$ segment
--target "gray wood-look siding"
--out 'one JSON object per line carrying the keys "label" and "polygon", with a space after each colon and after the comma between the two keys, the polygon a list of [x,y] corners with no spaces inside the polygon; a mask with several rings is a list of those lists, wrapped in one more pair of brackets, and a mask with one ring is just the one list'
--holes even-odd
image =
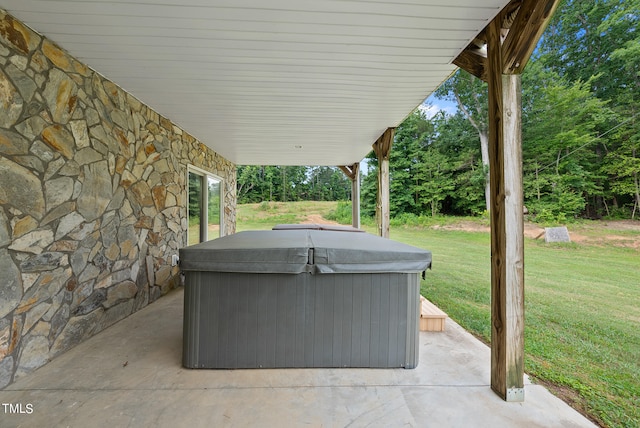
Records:
{"label": "gray wood-look siding", "polygon": [[185,302],[183,364],[191,368],[274,368],[297,367],[397,367],[414,368],[418,362],[419,274],[390,273],[376,274],[261,274],[243,273],[187,272],[185,288]]}

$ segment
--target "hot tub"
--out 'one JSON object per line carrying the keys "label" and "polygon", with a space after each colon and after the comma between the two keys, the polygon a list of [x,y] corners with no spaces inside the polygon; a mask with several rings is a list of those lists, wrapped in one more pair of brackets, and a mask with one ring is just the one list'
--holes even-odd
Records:
{"label": "hot tub", "polygon": [[414,368],[418,362],[419,295],[420,274],[431,265],[431,252],[365,233],[345,233],[341,231],[311,230],[272,230],[243,232],[181,249],[180,262],[185,278],[183,365],[190,368],[375,367],[395,367]]}

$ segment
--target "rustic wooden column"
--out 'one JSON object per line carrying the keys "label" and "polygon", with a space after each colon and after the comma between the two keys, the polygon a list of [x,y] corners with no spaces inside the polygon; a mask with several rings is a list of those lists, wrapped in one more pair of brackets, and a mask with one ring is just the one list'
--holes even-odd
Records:
{"label": "rustic wooden column", "polygon": [[389,177],[389,158],[394,136],[395,128],[388,128],[378,139],[373,145],[374,151],[378,159],[378,185],[376,211],[376,216],[379,235],[389,239],[390,225],[390,200]]}
{"label": "rustic wooden column", "polygon": [[545,28],[548,24],[561,0],[512,0],[453,62],[468,72],[489,83],[489,140],[491,203],[491,322],[492,326],[491,343],[491,388],[506,401],[524,401],[523,379],[524,373],[524,286],[523,213],[521,115],[521,83],[520,76]]}
{"label": "rustic wooden column", "polygon": [[351,181],[351,186],[352,216],[352,226],[359,229],[361,225],[360,220],[360,176],[359,172],[360,164],[356,163],[350,166],[341,166],[339,167]]}
{"label": "rustic wooden column", "polygon": [[521,120],[521,80],[519,74],[503,74],[503,63],[500,21],[494,21],[487,29],[487,73],[489,88],[489,136],[491,207],[490,211],[491,231],[491,388],[506,401],[524,401],[524,253]]}

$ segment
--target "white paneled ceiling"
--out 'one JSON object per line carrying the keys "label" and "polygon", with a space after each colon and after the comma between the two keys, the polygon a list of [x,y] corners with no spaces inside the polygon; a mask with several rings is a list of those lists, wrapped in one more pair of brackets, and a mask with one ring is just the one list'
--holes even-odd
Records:
{"label": "white paneled ceiling", "polygon": [[396,126],[456,69],[451,62],[506,4],[506,0],[114,0],[0,0],[0,6],[189,132],[211,148],[237,164],[349,165],[361,160],[386,128]]}

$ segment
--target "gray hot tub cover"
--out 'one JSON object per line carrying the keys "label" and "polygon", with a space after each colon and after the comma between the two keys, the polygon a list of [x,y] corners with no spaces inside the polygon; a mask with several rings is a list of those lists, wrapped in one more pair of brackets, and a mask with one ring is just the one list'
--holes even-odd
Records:
{"label": "gray hot tub cover", "polygon": [[250,273],[289,273],[294,274],[306,272],[314,274],[345,273],[372,273],[387,272],[410,273],[422,272],[431,266],[431,252],[395,241],[365,233],[346,233],[338,231],[318,230],[272,230],[270,231],[251,231],[241,232],[185,248],[180,249],[181,269],[187,271],[243,272]]}

